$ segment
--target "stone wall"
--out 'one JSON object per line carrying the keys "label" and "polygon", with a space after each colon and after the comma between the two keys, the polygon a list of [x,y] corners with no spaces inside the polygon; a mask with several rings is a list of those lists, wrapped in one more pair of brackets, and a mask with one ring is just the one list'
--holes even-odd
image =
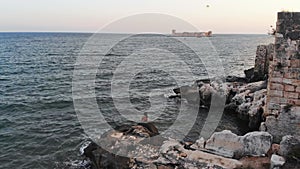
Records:
{"label": "stone wall", "polygon": [[256,75],[256,78],[262,80],[267,78],[264,76],[268,75],[269,67],[269,63],[273,60],[274,48],[274,44],[271,44],[267,45],[260,45],[257,47],[255,63],[254,72],[254,78]]}
{"label": "stone wall", "polygon": [[266,109],[268,115],[278,115],[283,108],[289,106],[300,106],[300,12],[279,12],[278,15],[275,42],[274,52],[274,56],[273,60],[270,64],[269,69],[268,92],[267,102]]}

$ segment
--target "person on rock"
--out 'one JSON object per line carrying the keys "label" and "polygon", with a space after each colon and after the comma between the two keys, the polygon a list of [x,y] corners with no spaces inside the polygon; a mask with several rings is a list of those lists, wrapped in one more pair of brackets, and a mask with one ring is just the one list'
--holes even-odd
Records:
{"label": "person on rock", "polygon": [[141,120],[143,122],[148,122],[148,113],[146,112],[145,111],[144,115]]}

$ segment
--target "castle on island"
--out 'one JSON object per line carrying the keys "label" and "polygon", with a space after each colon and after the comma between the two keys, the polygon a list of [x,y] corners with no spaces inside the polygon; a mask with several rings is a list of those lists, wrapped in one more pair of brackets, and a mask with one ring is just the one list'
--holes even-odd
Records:
{"label": "castle on island", "polygon": [[174,30],[173,28],[172,33],[171,35],[177,37],[211,37],[212,35],[212,31],[204,32],[185,32],[177,33],[175,29]]}

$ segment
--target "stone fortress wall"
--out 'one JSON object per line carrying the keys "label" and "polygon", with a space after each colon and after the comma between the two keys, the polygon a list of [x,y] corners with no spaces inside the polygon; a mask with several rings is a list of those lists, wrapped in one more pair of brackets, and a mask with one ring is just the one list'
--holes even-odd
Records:
{"label": "stone fortress wall", "polygon": [[300,12],[279,12],[278,15],[275,42],[273,59],[269,67],[268,93],[267,102],[266,108],[267,114],[276,115],[281,111],[281,109],[287,106],[300,106]]}

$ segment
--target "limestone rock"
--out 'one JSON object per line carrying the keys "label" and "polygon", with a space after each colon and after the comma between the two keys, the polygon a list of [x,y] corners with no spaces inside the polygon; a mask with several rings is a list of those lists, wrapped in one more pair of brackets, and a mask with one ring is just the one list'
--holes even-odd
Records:
{"label": "limestone rock", "polygon": [[242,136],[242,138],[241,140],[243,147],[244,145],[243,150],[241,156],[249,155],[250,156],[262,156],[266,155],[272,144],[272,135],[266,132],[257,132],[258,131],[254,132],[248,133],[246,135]]}
{"label": "limestone rock", "polygon": [[206,144],[205,148],[211,150],[215,151],[216,154],[219,154],[226,157],[234,157],[235,153],[242,150],[243,148],[243,146],[240,141],[240,137],[228,130],[225,130],[221,132],[215,132],[211,137],[211,138],[206,141]]}
{"label": "limestone rock", "polygon": [[226,157],[230,157],[239,158],[243,156],[263,156],[267,153],[270,148],[272,144],[272,137],[269,133],[265,132],[252,132],[247,134],[243,136],[238,136],[230,131],[226,130],[223,131],[214,133],[211,137],[206,143],[206,147],[207,149],[215,151],[215,153]]}

